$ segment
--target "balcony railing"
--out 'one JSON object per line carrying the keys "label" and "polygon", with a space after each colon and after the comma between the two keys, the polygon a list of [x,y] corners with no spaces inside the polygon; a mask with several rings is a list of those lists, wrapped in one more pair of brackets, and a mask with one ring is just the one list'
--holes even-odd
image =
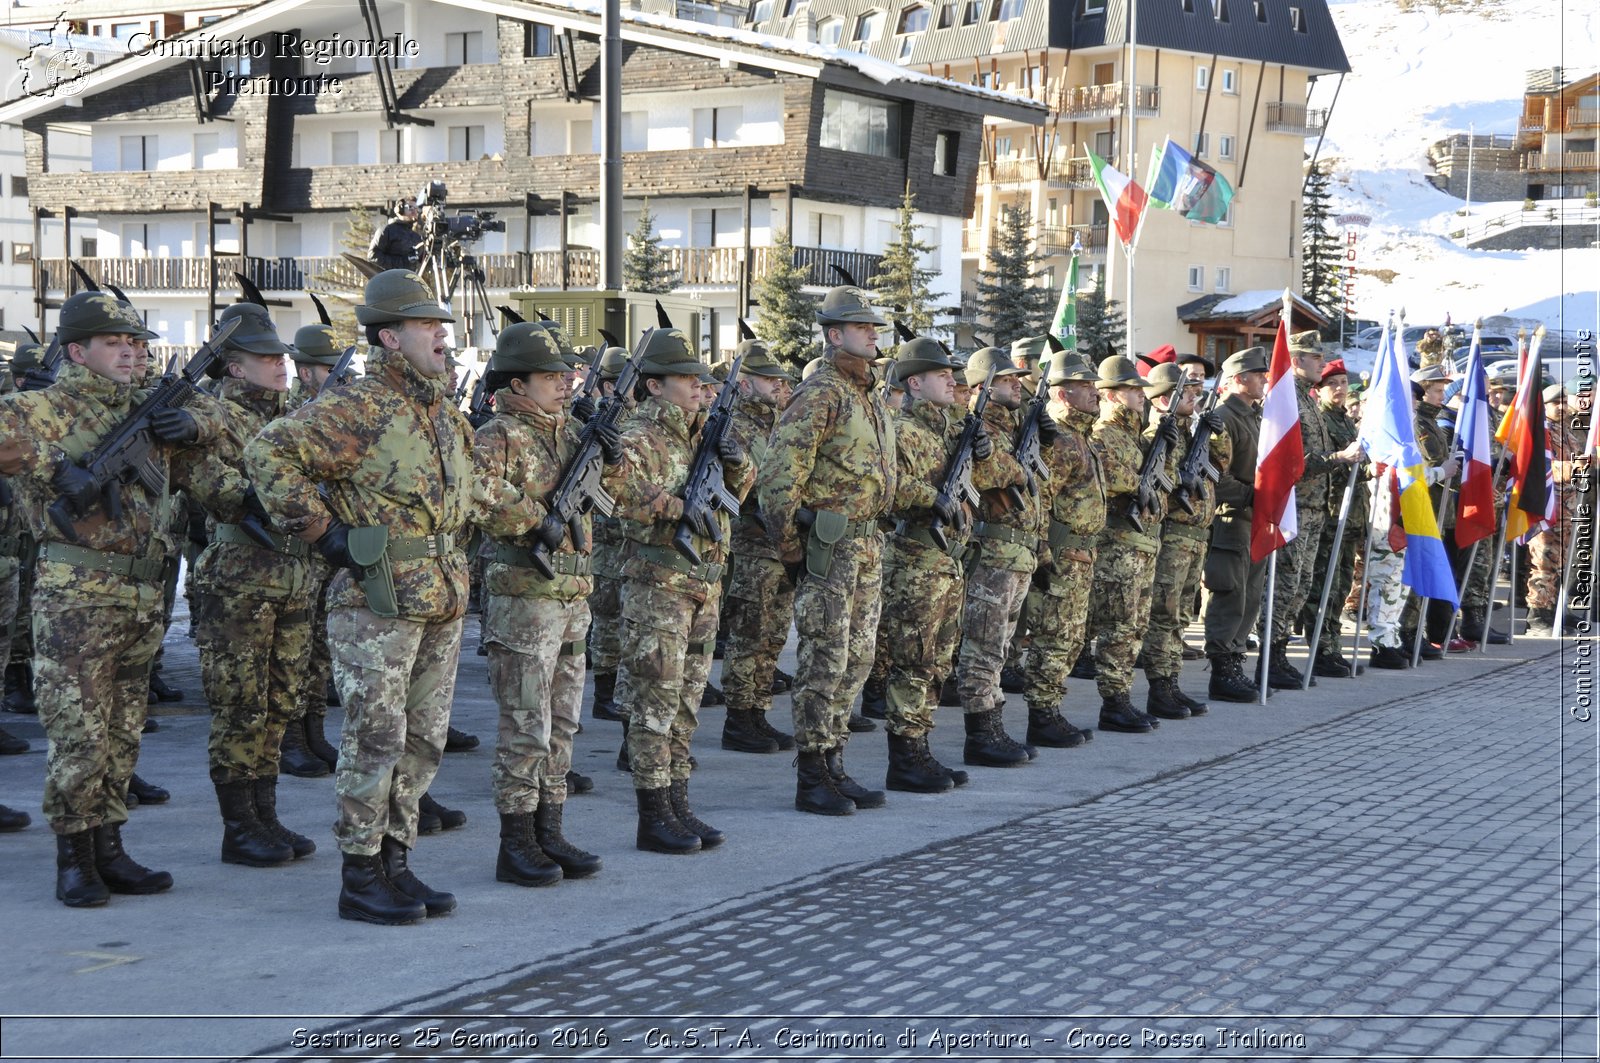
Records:
{"label": "balcony railing", "polygon": [[1566,109],[1566,129],[1593,127],[1600,125],[1600,110],[1589,108],[1574,107]]}
{"label": "balcony railing", "polygon": [[1327,119],[1327,110],[1307,108],[1304,104],[1291,102],[1268,102],[1266,112],[1265,131],[1303,136],[1319,135],[1325,130]]}
{"label": "balcony railing", "polygon": [[1550,173],[1594,171],[1596,167],[1597,152],[1541,153],[1527,153],[1522,156],[1520,169],[1527,173]]}
{"label": "balcony railing", "polygon": [[[1063,86],[1056,99],[1056,109],[1062,117],[1076,119],[1112,117],[1123,112],[1128,102],[1124,83],[1114,82],[1109,84],[1089,86]],[[1149,117],[1158,115],[1160,106],[1160,86],[1139,85],[1135,94],[1135,113],[1140,116]]]}
{"label": "balcony railing", "polygon": [[998,159],[993,163],[992,176],[989,164],[980,164],[978,171],[979,180],[998,184],[1013,183],[1030,183],[1043,179],[1050,187],[1068,189],[1089,189],[1094,187],[1092,171],[1087,158],[1073,158],[1066,152],[1058,152],[1046,160],[1047,175],[1040,177],[1041,161],[1034,157]]}

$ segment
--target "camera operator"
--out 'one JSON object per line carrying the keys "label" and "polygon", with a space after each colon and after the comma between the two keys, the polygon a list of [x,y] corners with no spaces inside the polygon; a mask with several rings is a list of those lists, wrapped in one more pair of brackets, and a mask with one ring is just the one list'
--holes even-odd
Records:
{"label": "camera operator", "polygon": [[423,239],[416,229],[418,209],[410,200],[402,200],[395,205],[393,218],[374,234],[368,253],[368,260],[385,269],[414,269],[418,263],[418,248]]}

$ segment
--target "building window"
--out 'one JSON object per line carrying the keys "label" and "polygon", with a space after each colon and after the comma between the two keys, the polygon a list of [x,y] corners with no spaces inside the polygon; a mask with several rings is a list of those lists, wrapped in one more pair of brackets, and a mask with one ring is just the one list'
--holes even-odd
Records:
{"label": "building window", "polygon": [[1182,0],[1182,12],[1190,14],[1194,13],[1194,0]]}
{"label": "building window", "polygon": [[1188,267],[1187,274],[1188,278],[1187,283],[1188,290],[1192,292],[1202,292],[1204,288],[1204,266],[1192,265]]}
{"label": "building window", "polygon": [[1210,132],[1202,132],[1196,136],[1194,153],[1196,157],[1203,158],[1208,156],[1210,145]]}
{"label": "building window", "polygon": [[192,164],[196,170],[216,165],[219,148],[219,134],[211,133],[204,134],[194,134],[193,139]]}
{"label": "building window", "polygon": [[1220,135],[1218,143],[1219,150],[1218,155],[1219,159],[1224,160],[1232,160],[1234,157],[1235,141],[1235,137],[1231,135]]}
{"label": "building window", "polygon": [[291,135],[290,158],[289,164],[290,168],[298,168],[302,167],[301,145],[302,145],[301,135],[298,133]]}
{"label": "building window", "polygon": [[1224,293],[1231,291],[1231,268],[1227,267],[1218,267],[1216,270],[1216,283],[1215,287],[1217,292]]}
{"label": "building window", "polygon": [[820,137],[821,147],[891,158],[902,158],[899,103],[855,95],[830,89],[826,91]]}
{"label": "building window", "polygon": [[1264,24],[1267,22],[1267,15],[1264,0],[1253,0],[1254,13],[1258,22]]}
{"label": "building window", "polygon": [[742,123],[742,106],[711,108],[696,108],[693,113],[693,146],[699,148],[723,147],[737,145],[739,141],[739,130]]}
{"label": "building window", "polygon": [[111,23],[111,36],[119,40],[125,40],[134,34],[149,29],[149,24],[142,22]]}
{"label": "building window", "polygon": [[843,20],[838,17],[829,17],[819,21],[816,28],[817,36],[817,43],[829,47],[837,47],[842,37]]}
{"label": "building window", "polygon": [[401,162],[401,129],[383,130],[378,131],[379,155],[379,162],[387,164],[397,164]]}
{"label": "building window", "polygon": [[1224,69],[1221,73],[1221,83],[1222,91],[1226,94],[1237,94],[1237,71],[1233,69]]}
{"label": "building window", "polygon": [[98,241],[96,237],[81,237],[79,257],[82,259],[89,259],[98,257]]}
{"label": "building window", "polygon": [[750,5],[749,20],[755,24],[763,24],[771,18],[773,10],[773,0],[756,0]]}
{"label": "building window", "polygon": [[962,25],[973,25],[979,22],[982,12],[982,0],[966,0],[963,8]]}
{"label": "building window", "polygon": [[34,261],[34,249],[32,243],[12,242],[12,262],[17,265],[30,264]]}
{"label": "building window", "polygon": [[883,16],[881,12],[875,11],[869,11],[858,17],[853,40],[857,42],[869,42],[877,39],[882,28]]}
{"label": "building window", "polygon": [[335,165],[356,165],[359,161],[359,133],[355,131],[336,131],[331,134],[330,164]]}
{"label": "building window", "polygon": [[1025,0],[1000,0],[997,16],[998,21],[1007,21],[1021,18],[1024,12]]}
{"label": "building window", "polygon": [[525,28],[524,53],[525,57],[548,57],[554,55],[554,29],[550,26],[537,23],[526,23]]}
{"label": "building window", "polygon": [[482,31],[452,32],[444,35],[444,65],[452,66],[476,64],[482,62],[483,36]]}
{"label": "building window", "polygon": [[1115,159],[1117,150],[1117,142],[1116,135],[1109,131],[1099,131],[1094,134],[1094,151],[1104,159],[1111,160]]}
{"label": "building window", "polygon": [[806,234],[811,240],[813,246],[827,248],[841,247],[843,223],[843,215],[829,213],[817,212],[811,215],[811,222]]}
{"label": "building window", "polygon": [[1209,83],[1209,67],[1201,65],[1196,67],[1196,87],[1197,91],[1204,91],[1208,89]]}
{"label": "building window", "polygon": [[124,171],[149,170],[156,168],[156,136],[120,136],[120,169]]}
{"label": "building window", "polygon": [[782,11],[782,17],[786,19],[793,18],[802,9],[809,5],[809,0],[784,0],[784,5]]}
{"label": "building window", "polygon": [[18,175],[12,175],[10,178],[10,194],[17,197],[26,198],[28,194],[28,185],[26,176]]}
{"label": "building window", "polygon": [[1300,7],[1292,6],[1289,9],[1289,14],[1291,26],[1294,32],[1304,34],[1306,30],[1303,12]]}
{"label": "building window", "polygon": [[485,127],[481,125],[470,125],[448,127],[448,160],[453,161],[476,161],[484,152],[484,139]]}
{"label": "building window", "polygon": [[1216,223],[1221,227],[1229,227],[1233,226],[1234,208],[1233,204],[1231,201],[1226,207],[1224,216]]}
{"label": "building window", "polygon": [[955,23],[956,3],[948,3],[943,5],[940,9],[938,24],[938,29],[947,29],[952,27]]}
{"label": "building window", "polygon": [[148,255],[148,225],[144,223],[126,223],[121,226],[122,257],[141,257]]}
{"label": "building window", "polygon": [[1104,0],[1084,0],[1083,13],[1085,16],[1103,14],[1105,9],[1105,4]]}
{"label": "building window", "polygon": [[568,122],[567,154],[588,154],[595,153],[593,123],[592,119],[575,119]]}
{"label": "building window", "polygon": [[644,151],[648,149],[648,114],[642,111],[623,112],[622,119],[621,147],[623,151]]}
{"label": "building window", "polygon": [[945,176],[955,176],[957,172],[959,141],[959,134],[955,132],[938,132],[935,137],[933,170],[936,175]]}
{"label": "building window", "polygon": [[1216,21],[1225,23],[1229,21],[1228,17],[1227,0],[1212,0],[1213,14]]}
{"label": "building window", "polygon": [[930,10],[927,5],[917,4],[902,9],[896,33],[903,34],[919,33],[927,29],[930,17]]}

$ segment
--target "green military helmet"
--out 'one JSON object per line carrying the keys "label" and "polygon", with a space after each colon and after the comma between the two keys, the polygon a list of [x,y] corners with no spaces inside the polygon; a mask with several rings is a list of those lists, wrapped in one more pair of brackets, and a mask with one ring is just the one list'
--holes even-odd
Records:
{"label": "green military helmet", "polygon": [[255,303],[246,302],[233,304],[223,309],[219,317],[219,324],[238,318],[240,323],[224,342],[223,349],[270,357],[287,353],[288,347],[282,343],[271,320],[267,308]]}
{"label": "green military helmet", "polygon": [[1047,338],[1043,335],[1019,338],[1011,343],[1010,358],[1017,366],[1028,366],[1042,359],[1048,346]]}
{"label": "green military helmet", "polygon": [[623,347],[607,347],[601,356],[599,374],[600,378],[604,380],[615,380],[619,378],[629,359],[629,353]]}
{"label": "green military helmet", "polygon": [[641,376],[657,376],[684,375],[698,377],[709,371],[709,367],[700,362],[690,348],[686,335],[681,330],[674,328],[657,328],[651,331],[645,344],[638,354],[639,372]]}
{"label": "green military helmet", "polygon": [[1268,372],[1270,364],[1264,347],[1255,346],[1234,353],[1223,363],[1223,377],[1231,378],[1245,372]]}
{"label": "green military helmet", "polygon": [[448,309],[439,303],[434,293],[413,270],[392,269],[381,272],[369,279],[365,287],[363,302],[354,307],[358,322],[363,325],[379,325],[411,319],[451,322],[455,320]]}
{"label": "green military helmet", "polygon": [[576,369],[587,364],[574,347],[559,324],[552,319],[544,318],[536,322],[530,322],[545,330],[552,337],[562,358],[567,364],[569,369]]}
{"label": "green military helmet", "polygon": [[1075,353],[1063,351],[1053,354],[1050,359],[1047,386],[1056,386],[1072,381],[1085,381],[1092,382],[1098,380],[1098,372],[1088,361]]}
{"label": "green military helmet", "polygon": [[1163,363],[1151,368],[1146,385],[1150,397],[1165,395],[1191,385],[1198,388],[1202,386],[1200,382],[1192,380],[1176,363]]}
{"label": "green military helmet", "polygon": [[1096,388],[1103,390],[1109,390],[1132,387],[1150,388],[1154,385],[1139,375],[1133,361],[1125,357],[1113,355],[1101,361],[1097,369]]}
{"label": "green military helmet", "polygon": [[965,370],[966,383],[975,387],[984,383],[993,367],[995,378],[1027,375],[1028,370],[1014,365],[1006,352],[992,346],[980,349],[969,358]]}
{"label": "green military helmet", "polygon": [[894,369],[896,379],[902,382],[910,377],[921,373],[946,369],[954,371],[959,367],[952,361],[942,345],[936,340],[926,337],[917,337],[902,343]]}
{"label": "green military helmet", "polygon": [[857,286],[846,285],[829,289],[816,313],[817,322],[825,326],[832,324],[865,323],[884,327],[889,323],[873,309],[869,294]]}
{"label": "green military helmet", "polygon": [[735,357],[744,357],[741,366],[741,375],[775,378],[793,379],[792,375],[771,353],[765,342],[759,339],[748,339],[741,342],[735,349]]}
{"label": "green military helmet", "polygon": [[85,292],[74,294],[62,304],[57,334],[63,343],[87,340],[95,335],[110,334],[122,334],[142,338],[152,338],[155,334],[150,332],[133,308],[106,292]]}
{"label": "green military helmet", "polygon": [[318,323],[302,326],[296,332],[289,352],[292,360],[298,364],[334,367],[342,355],[333,327]]}
{"label": "green military helmet", "polygon": [[537,322],[519,322],[502,329],[496,339],[495,348],[487,366],[488,372],[504,372],[519,376],[533,372],[547,372],[566,373],[569,367],[550,333]]}
{"label": "green military helmet", "polygon": [[574,356],[580,365],[585,367],[592,366],[601,353],[598,347],[591,345],[574,347]]}
{"label": "green military helmet", "polygon": [[45,350],[44,345],[30,341],[19,345],[15,349],[10,360],[10,370],[19,378],[25,371],[40,367],[40,360]]}

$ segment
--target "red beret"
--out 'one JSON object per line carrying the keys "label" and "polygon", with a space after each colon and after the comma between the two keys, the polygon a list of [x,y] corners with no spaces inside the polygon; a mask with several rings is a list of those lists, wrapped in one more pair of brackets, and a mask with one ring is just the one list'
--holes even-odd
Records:
{"label": "red beret", "polygon": [[1148,377],[1149,371],[1157,365],[1174,362],[1176,358],[1176,351],[1174,346],[1170,344],[1163,344],[1149,353],[1138,355],[1136,366],[1140,376]]}
{"label": "red beret", "polygon": [[1344,375],[1348,376],[1348,371],[1342,359],[1334,359],[1325,365],[1324,374],[1318,383],[1325,383],[1332,377],[1338,375]]}

